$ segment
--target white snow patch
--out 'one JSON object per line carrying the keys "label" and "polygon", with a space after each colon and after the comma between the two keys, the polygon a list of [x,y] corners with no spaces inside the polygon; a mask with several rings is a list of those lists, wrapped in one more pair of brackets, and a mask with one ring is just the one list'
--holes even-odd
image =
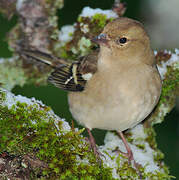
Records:
{"label": "white snow patch", "polygon": [[[161,167],[158,167],[154,160],[154,154],[155,152],[149,145],[145,140],[145,139],[147,136],[144,131],[144,130],[143,126],[139,124],[134,128],[131,130],[132,136],[132,137],[134,140],[134,144],[128,143],[133,153],[135,161],[140,164],[144,167],[146,172],[150,172],[155,173],[155,171],[161,171],[160,168]],[[117,173],[118,164],[116,163],[117,157],[118,157],[117,152],[111,152],[117,148],[121,151],[126,153],[126,149],[122,141],[118,136],[111,132],[107,132],[106,136],[104,141],[105,145],[99,147],[100,152],[103,153],[104,157],[102,157],[103,161],[105,165],[112,168],[113,177],[121,179],[120,178]],[[138,148],[136,145],[139,144],[143,144],[145,148],[143,149],[145,150]],[[121,159],[121,161],[120,165],[124,160]],[[109,156],[104,152],[106,152],[111,156]]]}
{"label": "white snow patch", "polygon": [[143,125],[141,124],[139,124],[134,127],[135,128],[130,129],[131,135],[132,133],[132,138],[135,139],[137,139],[142,137],[144,140],[147,136],[144,131]]}
{"label": "white snow patch", "polygon": [[163,80],[165,75],[167,71],[167,70],[166,66],[161,65],[163,66],[161,66],[157,65],[158,70],[160,74],[162,80]]}
{"label": "white snow patch", "polygon": [[20,10],[20,9],[22,6],[24,0],[17,0],[16,7],[17,11]]}
{"label": "white snow patch", "polygon": [[31,101],[33,100],[26,97],[19,95],[15,96],[15,95],[9,92],[4,90],[6,93],[6,100],[1,104],[8,107],[8,109],[11,109],[14,104],[15,106],[18,101],[19,101],[19,102],[28,104],[29,106],[35,104]]}
{"label": "white snow patch", "polygon": [[158,52],[155,50],[153,51],[155,56],[156,56]]}
{"label": "white snow patch", "polygon": [[[146,166],[146,172],[152,172],[161,170],[159,168],[154,161],[154,157],[153,156],[155,152],[149,145],[145,140],[146,137],[147,139],[147,135],[144,131],[144,128],[142,124],[138,124],[137,126],[130,130],[132,131],[130,131],[132,134],[132,138],[134,141],[132,147],[131,145],[132,149],[134,156],[134,157],[138,163],[142,165],[143,167]],[[144,150],[140,149],[134,145],[140,144],[144,145],[145,149]]]}
{"label": "white snow patch", "polygon": [[175,52],[178,56],[179,54],[179,49],[175,48]]}
{"label": "white snow patch", "polygon": [[[103,161],[104,165],[108,166],[106,167],[111,167],[112,169],[112,174],[114,178],[120,179],[119,175],[117,173],[118,164],[116,162],[117,156],[118,158],[117,152],[111,152],[117,148],[115,147],[120,147],[120,150],[124,152],[125,152],[125,148],[123,143],[122,142],[119,138],[118,136],[114,135],[114,133],[108,132],[105,137],[104,142],[105,144],[104,145],[99,147],[100,152],[105,156],[103,158],[103,156],[101,157]],[[103,152],[107,152],[110,156],[109,156],[105,153]]]}
{"label": "white snow patch", "polygon": [[0,58],[0,64],[3,63],[4,63],[4,58]]}
{"label": "white snow patch", "polygon": [[0,65],[1,63],[10,62],[11,63],[12,62],[17,58],[15,57],[11,58],[0,58]]}
{"label": "white snow patch", "polygon": [[161,104],[159,108],[159,112],[158,116],[160,120],[162,117],[166,117],[165,116],[169,111],[170,107],[165,105],[166,104]]}
{"label": "white snow patch", "polygon": [[88,164],[90,163],[88,159],[87,158],[83,158],[83,159],[78,155],[76,155],[77,165],[81,164],[82,163],[89,165]]}
{"label": "white snow patch", "polygon": [[66,25],[62,27],[59,33],[59,40],[64,43],[69,42],[71,39],[72,41],[73,36],[72,36],[75,30],[74,26],[72,25]]}
{"label": "white snow patch", "polygon": [[65,119],[61,118],[54,114],[55,113],[51,110],[49,113],[50,116],[48,117],[50,118],[51,115],[53,117],[55,121],[54,122],[55,126],[59,132],[58,133],[57,135],[60,136],[61,135],[60,130],[58,125],[60,120],[61,121],[64,123],[62,124],[63,130],[68,131],[72,130],[71,129],[71,128],[68,123],[68,122],[65,121]]}
{"label": "white snow patch", "polygon": [[135,159],[137,163],[141,164],[141,165],[146,168],[145,169],[146,172],[150,172],[155,173],[155,171],[160,171],[160,167],[158,167],[156,163],[154,161],[154,155],[155,151],[150,147],[148,143],[145,142],[144,144],[145,146],[145,150],[141,150],[135,146],[134,145],[130,146],[133,152],[134,158]]}
{"label": "white snow patch", "polygon": [[169,60],[165,62],[163,61],[161,61],[161,65],[157,65],[158,69],[162,79],[163,80],[167,71],[167,66],[172,66],[176,63],[179,63],[179,50],[177,49],[175,49],[175,53],[171,53],[171,51],[164,50],[166,51],[163,52],[171,54],[171,56]]}
{"label": "white snow patch", "polygon": [[107,18],[117,18],[118,16],[114,11],[110,10],[103,10],[99,8],[93,9],[89,7],[85,7],[84,9],[83,7],[82,14],[81,12],[80,16],[85,17],[91,17],[95,15],[96,14],[103,14],[107,16]]}
{"label": "white snow patch", "polygon": [[82,32],[84,33],[88,33],[89,31],[89,29],[88,24],[80,23],[80,27]]}

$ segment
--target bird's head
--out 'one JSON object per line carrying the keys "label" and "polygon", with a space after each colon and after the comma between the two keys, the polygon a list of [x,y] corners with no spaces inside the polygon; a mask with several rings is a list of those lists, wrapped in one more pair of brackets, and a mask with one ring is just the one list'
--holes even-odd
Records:
{"label": "bird's head", "polygon": [[[106,56],[111,56],[115,57],[112,59],[117,59],[121,61],[130,60],[130,56],[133,59],[144,56],[151,56],[152,55],[150,45],[150,41],[148,36],[142,24],[138,22],[138,21],[122,17],[124,18],[118,18],[111,22],[106,25],[102,33],[97,36],[97,37],[92,40],[100,45],[101,53],[102,53]],[[146,60],[146,58],[141,58],[138,60],[145,61],[151,61],[153,60]],[[149,63],[154,63],[152,62],[146,62]],[[149,59],[153,58],[149,57]]]}

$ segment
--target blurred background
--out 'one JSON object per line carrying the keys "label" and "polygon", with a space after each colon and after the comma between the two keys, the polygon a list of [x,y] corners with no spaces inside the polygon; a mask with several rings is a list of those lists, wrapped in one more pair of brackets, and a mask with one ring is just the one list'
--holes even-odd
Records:
{"label": "blurred background", "polygon": [[[128,0],[122,1],[127,3],[127,10],[125,16],[141,21],[144,25],[150,36],[152,48],[158,50],[163,49],[167,49],[172,50],[175,48],[179,47],[179,15],[178,11],[179,5],[179,0],[166,1],[168,0],[138,0],[132,1]],[[179,177],[179,108],[179,102],[170,114],[168,115],[163,123],[155,126],[155,129],[157,134],[156,138],[158,143],[158,146],[165,155],[165,162],[170,168],[170,173],[176,177]],[[67,119],[71,125],[72,117],[68,109],[67,94],[59,89],[56,88],[50,85],[41,87],[36,87],[32,85],[27,85],[23,87],[16,87],[13,89],[13,93],[23,95],[27,97],[34,97],[40,100],[47,105],[51,106],[55,113],[61,117]],[[92,8],[110,9],[115,0],[74,0],[76,1],[68,0],[64,0],[65,4],[64,8],[58,11],[59,21],[59,27],[60,29],[63,25],[72,24],[75,22],[83,7],[88,6]],[[8,46],[5,38],[8,31],[16,24],[17,20],[15,16],[9,21],[0,14],[0,57],[10,57],[12,53],[8,50]],[[103,141],[106,131],[97,130],[93,130],[93,134],[98,144],[103,144]],[[75,127],[81,127],[76,124],[75,122]]]}

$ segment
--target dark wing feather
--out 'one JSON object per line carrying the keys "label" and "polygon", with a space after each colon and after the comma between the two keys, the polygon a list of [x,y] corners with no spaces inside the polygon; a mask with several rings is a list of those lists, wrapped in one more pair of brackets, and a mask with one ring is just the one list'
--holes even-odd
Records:
{"label": "dark wing feather", "polygon": [[51,73],[51,74],[48,79],[48,81],[55,85],[57,87],[64,90],[69,91],[73,91],[73,92],[77,91],[81,91],[83,90],[86,83],[86,82],[82,77],[81,79],[81,74],[77,73],[76,76],[77,81],[75,83],[74,73],[73,75],[73,71],[74,65],[77,63],[72,63],[72,64],[67,66],[55,69],[55,71]]}
{"label": "dark wing feather", "polygon": [[87,81],[84,77],[85,74],[91,74],[91,77],[97,70],[97,65],[98,53],[97,51],[93,52],[93,53],[83,57],[77,62],[75,62],[70,65],[68,65],[64,67],[58,68],[53,72],[51,74],[48,80],[53,84],[61,89],[69,91],[82,91],[85,89],[85,85]]}

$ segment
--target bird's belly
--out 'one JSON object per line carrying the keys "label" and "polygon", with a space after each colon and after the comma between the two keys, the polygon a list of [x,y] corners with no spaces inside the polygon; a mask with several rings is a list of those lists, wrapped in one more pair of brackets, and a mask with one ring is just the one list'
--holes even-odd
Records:
{"label": "bird's belly", "polygon": [[110,130],[118,130],[122,131],[131,128],[143,120],[152,110],[156,104],[157,100],[157,96],[153,96],[153,92],[149,89],[143,93],[137,92],[134,86],[130,88],[128,87],[120,88],[122,87],[112,88],[115,91],[111,91],[110,85],[109,88],[105,88],[101,87],[100,92],[94,91],[91,93],[69,93],[69,100],[70,110],[73,116],[78,122],[86,127],[91,129],[96,128]]}

